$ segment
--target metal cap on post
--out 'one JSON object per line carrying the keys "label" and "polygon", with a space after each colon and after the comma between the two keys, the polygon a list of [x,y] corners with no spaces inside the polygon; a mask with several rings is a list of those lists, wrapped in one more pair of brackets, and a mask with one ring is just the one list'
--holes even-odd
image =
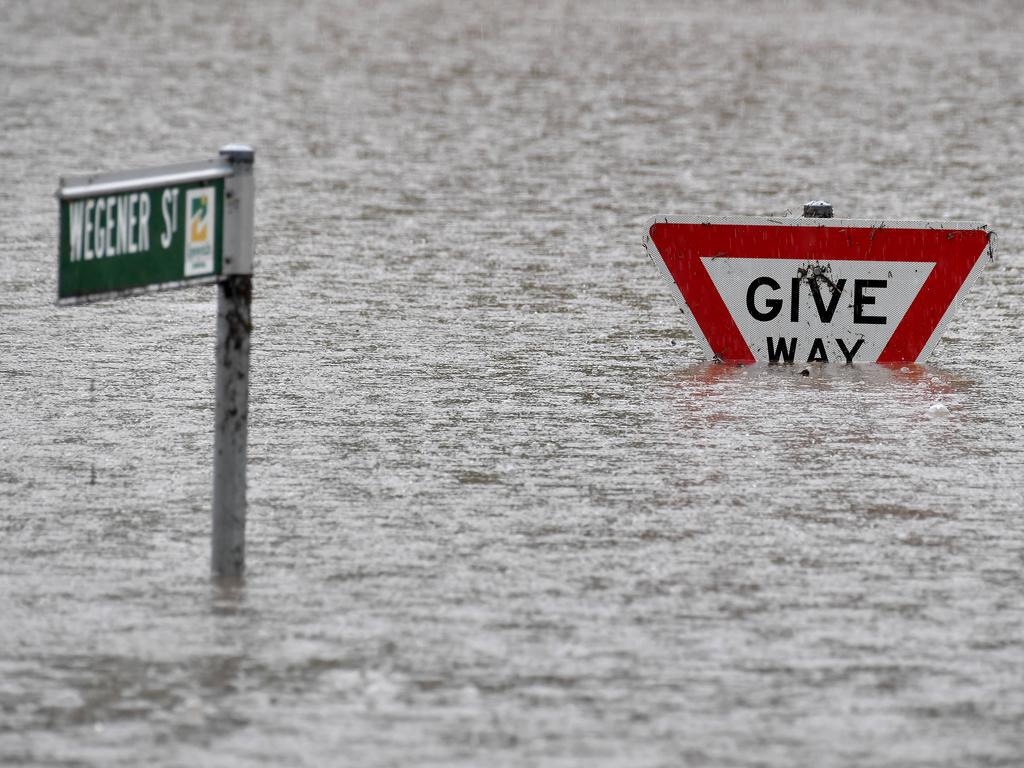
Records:
{"label": "metal cap on post", "polygon": [[246,484],[247,439],[253,258],[254,182],[253,173],[254,150],[248,145],[230,144],[220,148],[220,154],[233,168],[232,174],[225,179],[223,262],[218,289],[217,350],[214,450],[214,481],[212,535],[212,571],[217,577],[241,578],[245,564]]}
{"label": "metal cap on post", "polygon": [[247,162],[251,163],[254,161],[255,151],[250,145],[232,143],[222,146],[219,151],[220,156],[232,162]]}
{"label": "metal cap on post", "polygon": [[813,200],[804,204],[803,213],[803,217],[814,218],[833,218],[833,207],[829,202],[822,200]]}

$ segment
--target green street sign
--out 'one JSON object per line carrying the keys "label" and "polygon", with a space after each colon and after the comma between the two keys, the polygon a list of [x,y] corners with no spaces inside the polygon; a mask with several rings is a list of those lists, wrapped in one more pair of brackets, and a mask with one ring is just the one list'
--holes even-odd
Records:
{"label": "green street sign", "polygon": [[58,304],[71,304],[218,281],[221,274],[245,272],[236,264],[225,270],[225,234],[238,226],[229,220],[238,209],[232,177],[236,168],[223,158],[141,170],[62,179],[57,195],[60,208],[58,272]]}
{"label": "green street sign", "polygon": [[59,208],[57,304],[66,305],[204,283],[217,283],[217,329],[214,424],[214,452],[211,557],[212,572],[220,578],[239,579],[245,568],[246,481],[255,183],[253,171],[255,151],[246,144],[229,144],[221,148],[217,159],[141,170],[62,178],[57,193]]}

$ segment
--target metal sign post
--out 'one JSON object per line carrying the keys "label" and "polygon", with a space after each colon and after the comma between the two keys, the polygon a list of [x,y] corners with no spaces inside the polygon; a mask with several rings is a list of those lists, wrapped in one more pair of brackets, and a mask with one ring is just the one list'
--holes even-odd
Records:
{"label": "metal sign post", "polygon": [[254,150],[246,145],[227,145],[216,159],[140,170],[62,178],[59,187],[58,305],[69,305],[201,284],[218,283],[212,570],[217,576],[240,577],[244,569],[244,536],[246,512],[246,462],[253,255],[254,186],[253,170]]}
{"label": "metal sign post", "polygon": [[225,268],[218,288],[213,500],[211,561],[214,574],[227,577],[242,576],[245,560],[246,470],[252,282],[253,182],[253,151],[247,147],[231,145],[223,148],[220,153],[235,169],[225,190],[226,208],[234,214],[228,218],[234,226],[225,228]]}

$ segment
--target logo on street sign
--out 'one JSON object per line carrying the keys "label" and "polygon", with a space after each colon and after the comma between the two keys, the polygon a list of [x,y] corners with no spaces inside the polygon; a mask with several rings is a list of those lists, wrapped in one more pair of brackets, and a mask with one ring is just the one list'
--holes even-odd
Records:
{"label": "logo on street sign", "polygon": [[663,216],[648,220],[644,242],[649,256],[667,283],[708,357],[737,363],[880,362],[891,363],[923,361],[933,349],[949,321],[983,267],[992,234],[980,222],[910,221],[802,218]]}
{"label": "logo on street sign", "polygon": [[215,189],[210,186],[188,190],[186,198],[186,208],[189,215],[184,257],[184,276],[189,277],[209,274],[214,271],[215,205]]}

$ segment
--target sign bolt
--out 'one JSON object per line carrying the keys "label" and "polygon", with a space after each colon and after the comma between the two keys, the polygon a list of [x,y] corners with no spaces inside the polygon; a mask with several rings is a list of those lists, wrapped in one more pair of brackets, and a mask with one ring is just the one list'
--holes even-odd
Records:
{"label": "sign bolt", "polygon": [[833,207],[829,202],[822,200],[813,200],[804,204],[803,213],[803,217],[816,218],[833,218]]}

